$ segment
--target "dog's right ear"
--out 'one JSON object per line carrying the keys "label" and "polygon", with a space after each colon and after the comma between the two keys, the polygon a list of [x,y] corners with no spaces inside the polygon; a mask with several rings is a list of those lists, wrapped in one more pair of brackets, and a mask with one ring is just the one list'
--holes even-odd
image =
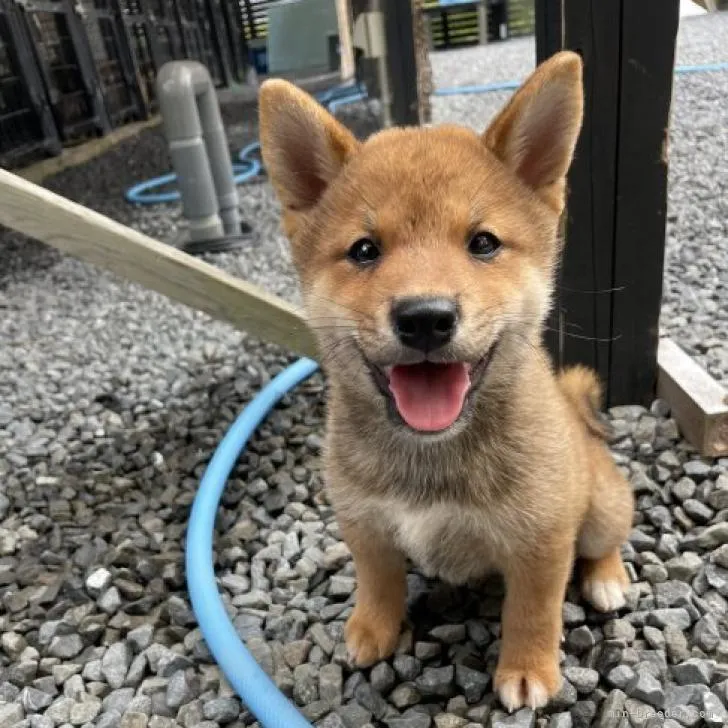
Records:
{"label": "dog's right ear", "polygon": [[313,207],[359,145],[353,135],[309,95],[292,84],[283,80],[271,79],[261,85],[259,104],[260,136],[263,160],[268,175],[286,211],[291,212],[303,212]]}

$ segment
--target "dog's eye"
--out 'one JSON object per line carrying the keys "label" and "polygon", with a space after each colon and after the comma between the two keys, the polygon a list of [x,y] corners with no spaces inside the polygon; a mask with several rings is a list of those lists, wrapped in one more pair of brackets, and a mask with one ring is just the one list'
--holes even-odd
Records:
{"label": "dog's eye", "polygon": [[476,233],[469,242],[468,249],[471,255],[478,258],[487,260],[492,258],[497,254],[501,247],[501,243],[497,237],[492,233],[485,231]]}
{"label": "dog's eye", "polygon": [[377,245],[371,239],[363,238],[354,243],[348,251],[347,256],[350,260],[360,265],[370,264],[377,260],[380,256],[380,251]]}

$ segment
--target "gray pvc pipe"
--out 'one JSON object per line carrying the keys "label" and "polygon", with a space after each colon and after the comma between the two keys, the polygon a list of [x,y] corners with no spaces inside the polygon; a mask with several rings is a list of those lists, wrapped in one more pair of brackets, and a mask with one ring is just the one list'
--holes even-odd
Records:
{"label": "gray pvc pipe", "polygon": [[232,164],[213,83],[205,66],[195,61],[170,61],[160,69],[157,79],[157,87],[161,114],[174,170],[177,175],[184,215],[189,222],[190,241],[212,240],[239,233],[241,222],[237,192],[233,176]]}

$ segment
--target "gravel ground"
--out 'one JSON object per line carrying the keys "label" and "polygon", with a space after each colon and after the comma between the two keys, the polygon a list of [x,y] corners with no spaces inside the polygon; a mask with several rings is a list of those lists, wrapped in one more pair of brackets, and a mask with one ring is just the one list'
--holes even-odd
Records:
{"label": "gravel ground", "polygon": [[[242,726],[254,723],[212,663],[190,611],[183,578],[182,548],[189,507],[204,466],[225,428],[260,386],[292,359],[289,355],[175,303],[7,232],[0,236],[0,596],[0,726],[148,728]],[[348,669],[341,637],[354,586],[352,565],[320,486],[319,461],[325,384],[316,377],[287,398],[261,429],[235,471],[218,518],[217,565],[222,590],[239,631],[262,664],[313,721],[324,728],[409,728],[622,726],[724,726],[728,720],[728,461],[703,462],[681,439],[663,404],[612,410],[615,456],[633,483],[639,505],[634,530],[624,552],[633,581],[626,610],[602,617],[585,608],[573,590],[565,607],[564,686],[547,711],[503,714],[489,682],[498,651],[501,584],[488,582],[478,593],[452,589],[411,572],[409,623],[395,658],[362,672]],[[677,79],[672,149],[669,240],[664,327],[717,374],[727,379],[726,266],[726,173],[719,167],[726,155],[728,73]],[[160,134],[150,131],[99,159],[51,179],[49,187],[161,238],[175,231],[175,208],[128,208],[120,198],[127,184],[168,168]],[[277,208],[266,183],[243,188],[241,205],[260,235],[248,251],[211,258],[219,265],[296,301],[287,248],[277,229]],[[434,58],[438,86],[523,77],[534,55],[531,41],[516,41]],[[680,37],[680,63],[726,60],[720,51],[728,46],[728,15],[687,21]],[[435,99],[435,116],[484,125],[503,97]],[[248,108],[225,110],[234,148],[255,135]],[[372,128],[372,118],[362,109],[348,112],[346,120],[362,134]]]}

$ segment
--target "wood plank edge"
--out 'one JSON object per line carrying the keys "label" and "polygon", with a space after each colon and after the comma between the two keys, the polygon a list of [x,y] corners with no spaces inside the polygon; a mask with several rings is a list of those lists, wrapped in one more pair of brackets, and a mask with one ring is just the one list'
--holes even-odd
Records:
{"label": "wood plank edge", "polygon": [[705,457],[723,457],[728,455],[728,391],[674,342],[668,338],[662,338],[658,347],[658,396],[667,402],[683,436]]}

